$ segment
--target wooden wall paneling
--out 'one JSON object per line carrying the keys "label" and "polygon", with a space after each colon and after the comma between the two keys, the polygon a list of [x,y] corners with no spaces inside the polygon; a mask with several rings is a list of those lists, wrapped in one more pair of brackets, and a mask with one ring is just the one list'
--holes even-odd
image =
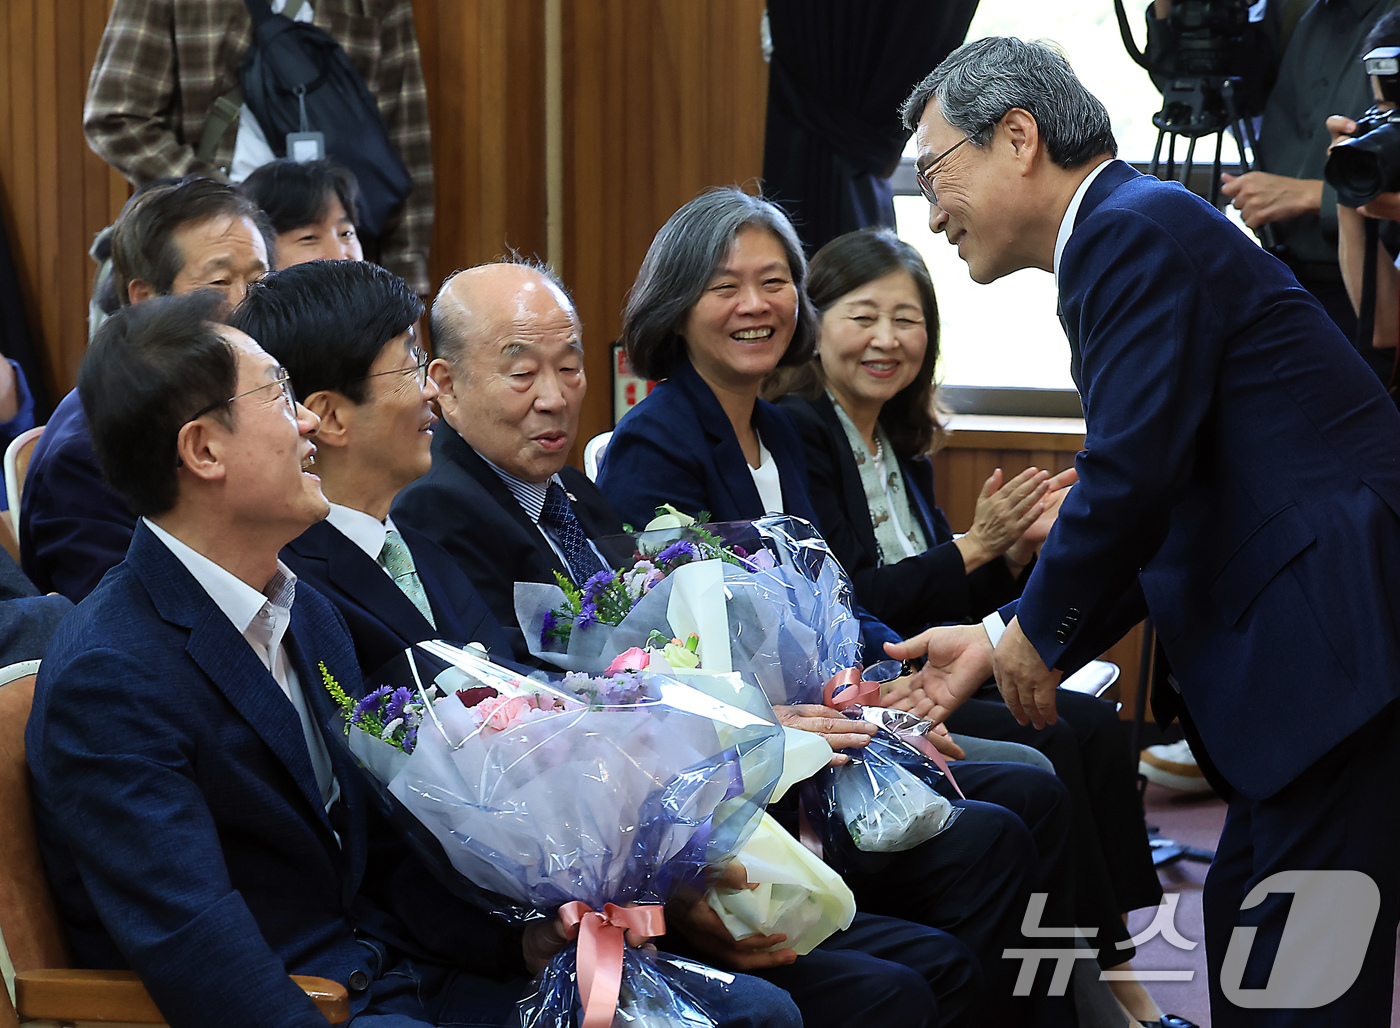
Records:
{"label": "wooden wall paneling", "polygon": [[44,340],[44,304],[41,299],[38,242],[38,211],[41,201],[38,191],[35,156],[35,99],[39,86],[35,79],[34,47],[35,43],[34,14],[35,0],[12,0],[8,5],[9,37],[7,41],[7,64],[10,83],[10,136],[3,166],[6,189],[5,223],[8,228],[20,285],[26,297],[31,330]]}
{"label": "wooden wall paneling", "polygon": [[563,111],[565,158],[563,253],[559,268],[574,295],[584,324],[590,392],[581,421],[581,440],[611,427],[610,345],[620,332],[622,305],[653,235],[674,210],[707,186],[754,182],[761,172],[767,76],[758,39],[763,0],[716,0],[703,4],[680,4],[663,0],[576,0],[563,8]]}

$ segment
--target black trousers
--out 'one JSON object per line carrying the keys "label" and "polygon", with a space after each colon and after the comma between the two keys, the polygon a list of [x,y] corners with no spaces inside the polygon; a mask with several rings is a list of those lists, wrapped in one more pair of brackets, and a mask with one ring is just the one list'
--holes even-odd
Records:
{"label": "black trousers", "polygon": [[[945,832],[909,851],[892,854],[867,870],[845,873],[861,910],[900,917],[944,930],[964,942],[980,963],[986,988],[978,1012],[978,1024],[1072,1025],[1070,1002],[1064,997],[1049,997],[1039,983],[1030,997],[1014,998],[1012,993],[1020,961],[1004,959],[1003,950],[1028,944],[1020,932],[1032,891],[1048,893],[1042,925],[1069,926],[1072,918],[1072,871],[1066,847],[1071,828],[1068,794],[1059,780],[1035,766],[1011,763],[965,763],[953,768],[959,784],[972,800],[954,800],[962,813]],[[937,788],[952,800],[956,795],[945,782]]]}
{"label": "black trousers", "polygon": [[[1215,1028],[1388,1025],[1391,1011],[1397,926],[1400,922],[1400,883],[1396,875],[1400,838],[1400,806],[1396,799],[1396,782],[1400,780],[1400,703],[1394,702],[1275,795],[1257,801],[1232,793],[1223,833],[1206,880],[1203,901],[1212,1019]],[[1268,895],[1252,896],[1251,891],[1267,880]]]}
{"label": "black trousers", "polygon": [[1132,958],[1133,948],[1116,948],[1130,938],[1121,916],[1128,911],[1161,903],[1162,891],[1152,861],[1141,801],[1137,790],[1136,755],[1131,753],[1112,703],[1063,689],[1056,693],[1058,722],[1041,730],[1017,724],[993,684],[978,693],[947,720],[948,729],[956,733],[1029,745],[1049,758],[1069,793],[1072,828],[1069,841],[1074,884],[1074,924],[1098,930],[1090,942],[1098,948],[1100,966],[1110,967]]}

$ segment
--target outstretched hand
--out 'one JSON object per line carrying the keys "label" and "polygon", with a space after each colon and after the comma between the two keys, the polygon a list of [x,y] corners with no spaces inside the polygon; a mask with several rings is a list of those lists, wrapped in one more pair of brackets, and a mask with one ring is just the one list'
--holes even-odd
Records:
{"label": "outstretched hand", "polygon": [[911,679],[910,690],[921,690],[931,704],[921,717],[938,725],[974,694],[992,672],[992,648],[985,629],[978,625],[933,628],[899,643],[885,643],[886,652],[893,658],[903,660],[925,657],[926,663]]}
{"label": "outstretched hand", "polygon": [[1062,671],[1047,668],[1034,647],[1021,630],[1018,619],[1014,617],[1004,632],[993,657],[993,666],[997,683],[1006,705],[1020,725],[1031,723],[1038,729],[1057,722],[1055,691],[1062,676]]}

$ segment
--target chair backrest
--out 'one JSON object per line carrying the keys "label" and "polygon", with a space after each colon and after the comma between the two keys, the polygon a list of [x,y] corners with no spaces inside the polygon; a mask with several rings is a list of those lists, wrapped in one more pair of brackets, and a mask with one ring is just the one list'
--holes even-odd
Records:
{"label": "chair backrest", "polygon": [[39,426],[25,432],[14,438],[6,449],[4,457],[5,487],[9,510],[11,528],[17,537],[19,528],[20,499],[28,465],[34,448],[43,432],[45,426]]}
{"label": "chair backrest", "polygon": [[0,932],[15,971],[69,967],[69,958],[37,845],[23,735],[34,696],[35,674],[30,674],[0,686],[0,811],[4,812],[6,830],[0,833]]}
{"label": "chair backrest", "polygon": [[596,481],[603,459],[605,451],[613,432],[608,431],[599,434],[590,439],[585,446],[583,455],[584,469],[586,474],[591,481]]}
{"label": "chair backrest", "polygon": [[1059,687],[1096,697],[1101,696],[1120,676],[1120,668],[1116,663],[1100,660],[1092,660],[1071,675],[1067,676],[1059,683]]}

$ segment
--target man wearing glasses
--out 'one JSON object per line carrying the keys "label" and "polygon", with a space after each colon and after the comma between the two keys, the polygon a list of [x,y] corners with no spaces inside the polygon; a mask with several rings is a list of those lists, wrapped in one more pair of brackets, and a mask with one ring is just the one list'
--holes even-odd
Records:
{"label": "man wearing glasses", "polygon": [[1024,724],[1054,721],[1055,684],[1150,614],[1172,669],[1162,706],[1181,715],[1193,752],[1231,807],[1204,893],[1205,930],[1214,1025],[1380,1024],[1390,1015],[1400,892],[1393,865],[1400,830],[1392,786],[1400,770],[1400,414],[1343,334],[1282,263],[1262,251],[1203,200],[1119,162],[1107,114],[1058,53],[1041,44],[992,37],[962,46],[917,87],[903,110],[916,139],[932,229],[946,235],[980,283],[1032,266],[1054,273],[1087,428],[1078,477],[1019,600],[979,625],[936,629],[903,645],[900,658],[926,650],[931,662],[920,673],[931,718],[941,719],[993,671],[1010,709]]}
{"label": "man wearing glasses", "polygon": [[435,417],[430,406],[439,389],[426,375],[428,358],[415,342],[414,326],[424,305],[399,277],[373,264],[343,261],[316,261],[287,268],[254,285],[230,322],[254,338],[289,371],[306,407],[320,417],[315,468],[330,506],[327,519],[310,527],[282,552],[288,566],[329,598],[346,618],[362,668],[371,674],[411,644],[431,638],[482,643],[495,657],[511,657],[510,642],[464,572],[436,542],[389,517],[390,504],[401,489],[428,472]]}

